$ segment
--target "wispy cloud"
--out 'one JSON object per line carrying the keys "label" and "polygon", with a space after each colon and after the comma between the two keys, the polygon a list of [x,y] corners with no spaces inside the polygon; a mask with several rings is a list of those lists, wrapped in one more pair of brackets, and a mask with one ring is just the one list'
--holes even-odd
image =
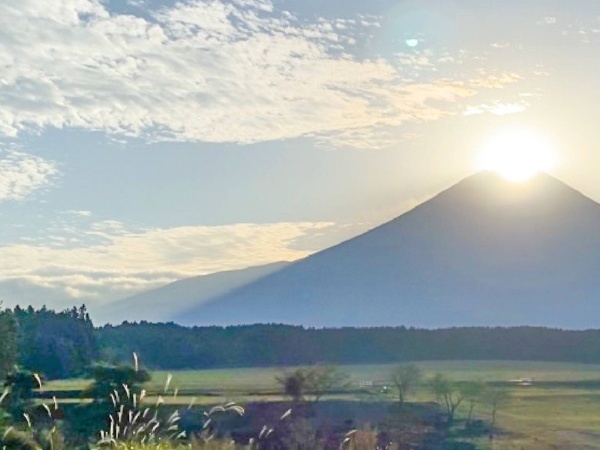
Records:
{"label": "wispy cloud", "polygon": [[67,214],[72,215],[78,217],[91,217],[92,215],[91,211],[85,210],[70,210],[66,212]]}
{"label": "wispy cloud", "polygon": [[555,17],[547,16],[537,22],[538,25],[555,25],[557,22],[557,18]]}
{"label": "wispy cloud", "polygon": [[351,56],[358,39],[366,39],[379,24],[377,19],[319,19],[309,23],[277,8],[269,0],[192,1],[161,9],[147,11],[144,17],[113,13],[99,0],[26,0],[0,4],[0,64],[3,68],[0,80],[0,134],[11,136],[52,127],[74,127],[148,139],[246,143],[311,135],[324,136],[363,128],[395,126],[405,121],[435,120],[448,112],[442,105],[472,94],[471,88],[439,76],[426,81],[411,80],[411,69],[431,67],[431,55],[401,55],[392,60],[375,55],[369,60]]}
{"label": "wispy cloud", "polygon": [[524,111],[527,109],[528,105],[524,103],[497,103],[492,105],[484,104],[476,106],[471,106],[466,109],[463,113],[465,116],[482,114],[487,112],[495,115],[500,116],[512,114],[516,114]]}
{"label": "wispy cloud", "polygon": [[512,72],[504,72],[497,74],[492,74],[488,76],[481,76],[470,80],[470,84],[475,87],[491,89],[500,89],[506,86],[514,83],[518,81],[522,78],[519,74]]}
{"label": "wispy cloud", "polygon": [[58,171],[55,163],[26,153],[12,150],[4,150],[0,149],[0,202],[8,200],[21,200],[29,196],[35,192],[51,184],[57,175]]}

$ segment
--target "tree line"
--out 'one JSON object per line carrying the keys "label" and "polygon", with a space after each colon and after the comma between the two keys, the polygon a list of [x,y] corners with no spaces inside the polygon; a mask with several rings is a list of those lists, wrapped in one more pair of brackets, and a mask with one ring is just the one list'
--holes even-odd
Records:
{"label": "tree line", "polygon": [[51,379],[76,377],[84,374],[86,370],[93,362],[98,360],[100,355],[97,339],[97,331],[94,327],[85,306],[77,307],[58,312],[43,307],[37,310],[31,307],[24,309],[18,306],[11,310],[7,309],[0,311],[0,379],[4,380],[16,365]]}
{"label": "tree line", "polygon": [[129,361],[133,352],[138,352],[148,367],[167,370],[239,367],[298,366],[322,363],[338,365],[391,363],[424,360],[525,360],[600,363],[600,330],[572,331],[534,327],[497,328],[471,327],[430,330],[401,327],[320,329],[275,324],[221,327],[183,327],[176,324],[126,323],[116,326],[103,326],[96,331],[101,355],[109,362]]}
{"label": "tree line", "polygon": [[495,328],[471,327],[430,330],[401,327],[319,329],[275,324],[220,327],[184,327],[171,323],[155,324],[144,322],[94,327],[85,305],[58,312],[49,309],[19,308],[0,310],[0,379],[4,379],[15,364],[36,373],[43,373],[48,379],[77,377],[85,373],[86,368],[99,361],[114,364],[130,361],[132,353],[138,353],[148,368],[169,370],[241,367],[300,366],[322,363],[335,365],[393,363],[424,360],[525,360],[600,363],[600,330],[572,331],[533,327]]}

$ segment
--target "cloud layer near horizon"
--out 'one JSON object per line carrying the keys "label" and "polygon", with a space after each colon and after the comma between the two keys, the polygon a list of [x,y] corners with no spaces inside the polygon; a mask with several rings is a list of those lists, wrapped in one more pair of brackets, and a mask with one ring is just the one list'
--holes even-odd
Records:
{"label": "cloud layer near horizon", "polygon": [[[189,226],[166,229],[128,230],[120,222],[104,221],[91,223],[87,229],[67,230],[61,235],[51,236],[44,239],[55,243],[51,246],[28,242],[0,247],[0,292],[8,305],[18,302],[38,304],[47,303],[68,305],[77,302],[116,299],[147,289],[154,288],[182,278],[270,263],[276,261],[291,261],[310,255],[316,248],[302,243],[303,238],[313,239],[334,223],[302,223],[236,224],[220,226]],[[12,291],[21,293],[17,298],[11,298]],[[44,292],[43,298],[36,298],[39,292]],[[23,298],[27,292],[32,298]]]}

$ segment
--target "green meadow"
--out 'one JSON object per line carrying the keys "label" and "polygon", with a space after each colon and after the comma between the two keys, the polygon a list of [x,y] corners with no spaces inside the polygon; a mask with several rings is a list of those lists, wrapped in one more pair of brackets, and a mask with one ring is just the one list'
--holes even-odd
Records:
{"label": "green meadow", "polygon": [[[600,381],[600,365],[592,365],[560,363],[487,361],[430,361],[416,363],[424,372],[426,378],[440,372],[457,381],[481,381],[501,384],[510,388],[510,401],[499,410],[497,424],[500,431],[492,441],[487,436],[475,438],[461,437],[458,441],[472,443],[479,449],[600,449]],[[144,386],[149,396],[147,402],[155,402],[159,395],[170,405],[211,404],[235,401],[242,405],[249,402],[282,401],[281,389],[274,378],[284,370],[278,367],[165,372],[159,371],[152,372],[152,380]],[[342,400],[395,402],[395,396],[392,388],[386,393],[383,387],[388,384],[390,372],[394,365],[359,365],[339,367],[349,375],[350,385],[346,392],[328,397]],[[45,388],[60,397],[63,392],[83,390],[89,383],[85,380],[63,380],[48,383]],[[424,385],[409,401],[430,402],[434,400]],[[477,418],[489,420],[490,412],[486,405],[477,405],[474,412]],[[520,386],[510,380],[532,378],[533,386]],[[366,397],[360,383],[374,385]],[[464,403],[458,417],[466,415],[467,408]],[[165,392],[168,377],[171,381]]]}

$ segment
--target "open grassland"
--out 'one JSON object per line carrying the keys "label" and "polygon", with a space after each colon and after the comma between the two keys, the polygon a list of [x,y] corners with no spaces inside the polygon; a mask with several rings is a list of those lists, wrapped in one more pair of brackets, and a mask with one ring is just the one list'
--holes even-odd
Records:
{"label": "open grassland", "polygon": [[[478,449],[540,449],[600,449],[600,381],[600,366],[560,363],[489,361],[456,361],[442,362],[418,362],[426,378],[440,371],[457,382],[474,380],[506,384],[511,392],[510,401],[498,411],[497,425],[502,431],[492,441],[486,436],[462,440],[476,444]],[[187,405],[192,402],[199,404],[214,404],[232,400],[241,403],[263,401],[277,401],[282,399],[280,387],[274,378],[284,370],[280,368],[253,368],[173,372],[168,395],[164,395],[166,404]],[[380,392],[380,387],[388,383],[390,371],[395,365],[367,365],[363,366],[344,366],[340,368],[350,376],[351,387],[347,392],[329,398],[361,401],[365,399],[359,388],[360,381],[375,383],[369,399],[393,403],[395,399],[393,391],[386,394]],[[145,386],[151,397],[150,402],[163,393],[169,372],[152,372],[152,380]],[[87,386],[87,380],[68,380],[48,383],[46,389],[58,392],[80,390]],[[432,401],[433,397],[423,386],[411,400],[420,401]],[[485,405],[477,405],[474,415],[488,421],[491,410]],[[533,378],[534,384],[528,387],[514,385],[509,381],[519,378]],[[466,414],[466,405],[458,416]]]}
{"label": "open grassland", "polygon": [[[564,386],[559,388],[534,387],[515,387],[511,389],[511,397],[508,403],[499,410],[496,424],[501,432],[490,442],[487,436],[466,441],[476,443],[479,449],[544,449],[600,449],[600,389],[590,389]],[[474,412],[475,417],[490,420],[489,407],[477,405]],[[461,411],[464,416],[465,409]]]}
{"label": "open grassland", "polygon": [[[489,382],[505,382],[519,378],[532,378],[537,382],[573,383],[600,380],[600,365],[544,362],[512,361],[425,361],[416,363],[424,372],[426,377],[441,372],[456,381],[468,381],[479,380]],[[163,390],[168,376],[172,374],[171,388],[177,388],[180,394],[208,392],[217,393],[239,392],[250,393],[271,392],[279,389],[275,377],[283,372],[286,368],[240,368],[230,369],[167,371],[151,371],[152,379],[145,387],[149,392],[158,393]],[[341,370],[349,375],[351,382],[370,381],[384,384],[389,380],[390,372],[397,365],[391,364],[381,365],[354,365],[340,366]],[[89,384],[89,380],[81,379],[50,381],[45,388],[54,391],[71,391],[85,389]]]}
{"label": "open grassland", "polygon": [[[440,371],[456,381],[506,382],[519,378],[533,378],[536,382],[564,384],[600,380],[600,365],[591,365],[560,363],[487,361],[429,361],[416,363],[424,372],[426,378]],[[164,386],[169,373],[174,377],[170,385],[179,389],[179,394],[195,394],[201,392],[209,392],[223,394],[239,393],[260,395],[281,390],[275,378],[286,369],[280,368],[251,368],[247,369],[227,369],[198,371],[152,372],[152,380],[146,387],[149,392],[159,392]],[[352,384],[357,386],[362,381],[371,381],[377,384],[387,384],[392,370],[396,365],[361,365],[341,366],[341,370],[348,374]]]}

